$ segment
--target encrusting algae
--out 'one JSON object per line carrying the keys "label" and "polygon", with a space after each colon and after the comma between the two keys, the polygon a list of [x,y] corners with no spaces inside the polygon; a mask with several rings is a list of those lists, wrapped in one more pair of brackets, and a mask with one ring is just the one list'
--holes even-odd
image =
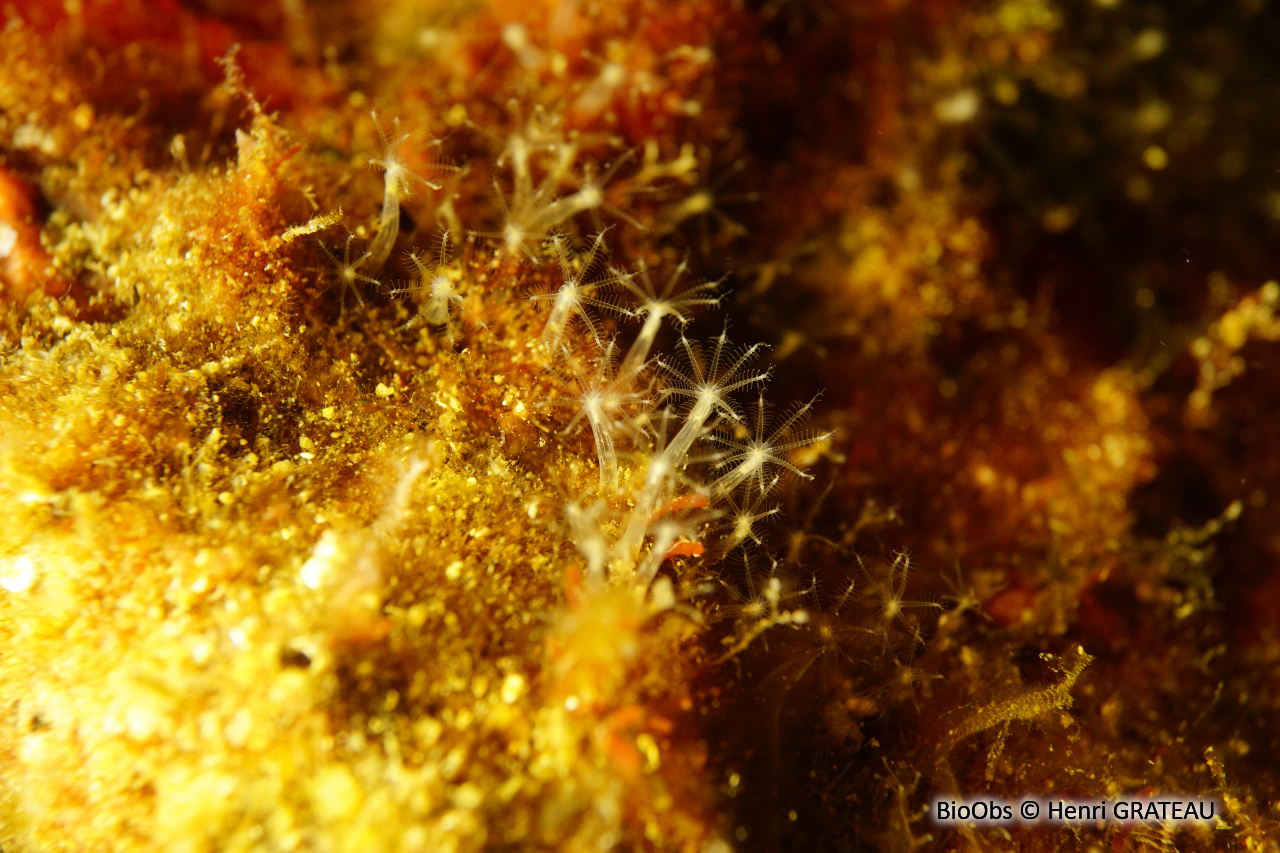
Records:
{"label": "encrusting algae", "polygon": [[[1276,257],[1229,254],[1276,223],[1200,182],[1186,158],[1257,171],[1204,109],[1206,77],[1236,72],[1198,57],[1183,89],[1152,95],[1174,25],[1117,3],[791,2],[193,3],[89,0],[8,5],[0,48],[0,496],[11,518],[0,532],[0,848],[7,850],[544,850],[1277,849],[1276,543],[1280,447],[1267,427],[1280,399],[1257,376],[1275,363]],[[1217,797],[1221,818],[1197,825],[953,828],[931,822],[932,798],[965,794],[1085,798],[1159,794]],[[1118,185],[1134,232],[1183,234],[1199,252],[1193,266],[1134,240],[1100,244]],[[1260,51],[1243,34],[1262,3],[1244,3],[1226,23],[1181,22],[1187,38],[1239,39],[1244,69]],[[1046,172],[1120,150],[1132,173],[1063,186]],[[1158,201],[1223,210],[1224,232],[1162,219]],[[1081,319],[1114,302],[1116,281],[1133,293],[1102,330]],[[1096,44],[1102,29],[1120,39],[1120,62]],[[1075,148],[1044,138],[1069,127]]]}

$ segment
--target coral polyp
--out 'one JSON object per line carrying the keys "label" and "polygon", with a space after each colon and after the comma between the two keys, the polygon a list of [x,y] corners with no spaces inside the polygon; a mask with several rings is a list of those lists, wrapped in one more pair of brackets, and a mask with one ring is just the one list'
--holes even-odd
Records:
{"label": "coral polyp", "polygon": [[[6,851],[593,850],[1276,849],[1277,595],[1276,339],[1279,112],[1267,4],[1069,4],[1058,0],[765,2],[199,2],[10,3],[0,35],[0,505],[0,848]],[[1153,795],[1214,799],[1216,821],[983,826],[937,824],[930,810],[937,797],[1101,799]]]}

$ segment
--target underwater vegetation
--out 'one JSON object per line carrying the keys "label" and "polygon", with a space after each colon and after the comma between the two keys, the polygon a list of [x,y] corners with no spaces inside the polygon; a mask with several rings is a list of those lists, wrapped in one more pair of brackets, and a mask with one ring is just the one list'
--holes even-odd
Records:
{"label": "underwater vegetation", "polygon": [[[0,45],[0,506],[0,848],[6,851],[937,850],[1280,850],[1280,348],[1280,77],[1280,16],[1268,1],[1143,3],[1133,0],[457,1],[25,0],[4,5]],[[981,827],[937,824],[929,810],[936,797],[1174,797],[1214,800],[1214,821]]]}

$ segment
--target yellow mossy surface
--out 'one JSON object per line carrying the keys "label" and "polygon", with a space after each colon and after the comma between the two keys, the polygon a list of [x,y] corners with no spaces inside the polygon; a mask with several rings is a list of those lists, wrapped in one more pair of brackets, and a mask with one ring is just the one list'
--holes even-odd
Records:
{"label": "yellow mossy surface", "polygon": [[698,846],[714,837],[697,777],[680,771],[699,757],[669,748],[676,721],[655,712],[688,713],[688,684],[676,662],[698,627],[690,618],[646,602],[644,591],[583,591],[567,606],[565,572],[577,559],[561,528],[566,497],[593,489],[594,457],[586,443],[559,437],[541,406],[554,385],[527,331],[539,312],[506,278],[537,275],[467,249],[461,270],[470,302],[494,330],[456,354],[424,332],[416,346],[393,343],[402,316],[340,332],[299,314],[297,293],[318,275],[299,266],[276,197],[284,191],[282,131],[262,117],[238,141],[238,159],[224,170],[144,180],[109,206],[104,221],[74,229],[80,253],[110,261],[102,273],[126,311],[110,328],[69,320],[53,303],[27,312],[21,349],[4,363],[4,500],[16,512],[5,529],[4,693],[20,698],[5,737],[8,833],[34,850],[69,844],[94,849],[475,849],[496,844],[596,847],[601,840],[648,832],[657,843]]}
{"label": "yellow mossy surface", "polygon": [[[191,3],[92,0],[58,7],[19,3],[0,37],[0,508],[0,847],[7,851],[234,851],[968,849],[1275,849],[1280,708],[1277,553],[1276,320],[1271,196],[1238,190],[1272,162],[1235,144],[1244,129],[1280,137],[1248,104],[1278,91],[1256,73],[1269,31],[1248,2],[1177,22],[1127,4],[849,0],[843,2]],[[1142,792],[1216,797],[1224,816],[1212,825],[983,830],[938,827],[927,810],[937,795],[1114,797]],[[639,353],[644,309],[711,280]],[[426,179],[383,180],[390,162]]]}

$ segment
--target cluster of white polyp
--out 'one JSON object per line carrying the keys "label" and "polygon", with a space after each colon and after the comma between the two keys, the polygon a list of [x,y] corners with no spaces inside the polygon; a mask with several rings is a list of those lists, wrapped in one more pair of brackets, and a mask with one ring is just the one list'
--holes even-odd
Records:
{"label": "cluster of white polyp", "polygon": [[[570,405],[575,412],[564,431],[589,426],[595,445],[600,480],[594,499],[568,501],[565,512],[570,537],[585,559],[588,579],[627,581],[647,590],[664,560],[674,556],[730,551],[760,541],[757,527],[778,508],[765,506],[780,477],[788,473],[808,477],[790,459],[796,451],[829,438],[828,434],[798,433],[794,428],[808,416],[812,403],[800,406],[775,422],[769,418],[762,394],[755,399],[753,418],[747,419],[737,395],[766,381],[771,371],[754,366],[764,346],[734,347],[724,331],[703,345],[681,335],[678,358],[651,355],[664,320],[685,327],[693,309],[718,306],[717,282],[681,286],[687,265],[677,265],[660,289],[655,287],[646,267],[630,273],[613,267],[593,278],[592,270],[603,251],[604,231],[577,257],[562,236],[552,236],[551,245],[563,276],[556,292],[532,297],[551,305],[538,345],[567,392],[554,403]],[[603,340],[591,309],[602,309],[640,322],[640,329],[624,352],[616,340]],[[586,329],[588,341],[574,348],[565,344],[571,326]]]}
{"label": "cluster of white polyp", "polygon": [[[579,164],[579,149],[550,114],[540,110],[502,143],[495,165],[512,173],[509,195],[494,181],[503,223],[500,231],[471,233],[494,240],[500,253],[541,264],[549,253],[560,269],[559,288],[531,298],[550,305],[536,348],[565,391],[547,406],[569,405],[574,412],[563,432],[589,427],[595,445],[599,476],[597,493],[565,504],[567,533],[584,558],[589,582],[618,581],[648,590],[664,560],[677,555],[724,554],[760,543],[759,526],[779,510],[768,499],[781,477],[789,473],[807,477],[790,458],[798,451],[830,436],[795,429],[809,414],[812,401],[775,420],[769,417],[762,393],[755,399],[750,420],[736,396],[765,382],[771,371],[754,366],[764,346],[734,347],[724,332],[702,345],[681,335],[676,359],[652,354],[665,322],[685,328],[695,310],[719,306],[718,282],[686,284],[687,263],[676,265],[658,288],[645,265],[632,272],[607,265],[604,228],[579,251],[561,229],[583,213],[597,218],[601,210],[639,226],[607,201],[604,187],[630,155],[624,154],[602,169]],[[352,261],[349,241],[339,268],[340,285],[353,291],[386,261],[399,224],[398,207],[413,185],[439,186],[408,171],[401,154],[408,134],[386,141],[385,155],[370,162],[384,171],[384,203],[370,251]],[[395,293],[422,293],[417,320],[445,330],[453,342],[465,303],[445,262],[447,232],[439,264],[430,267],[416,252],[409,256],[421,286],[398,289]],[[641,325],[625,352],[615,339],[603,339],[595,311],[607,311]],[[676,174],[646,154],[638,178]]]}

